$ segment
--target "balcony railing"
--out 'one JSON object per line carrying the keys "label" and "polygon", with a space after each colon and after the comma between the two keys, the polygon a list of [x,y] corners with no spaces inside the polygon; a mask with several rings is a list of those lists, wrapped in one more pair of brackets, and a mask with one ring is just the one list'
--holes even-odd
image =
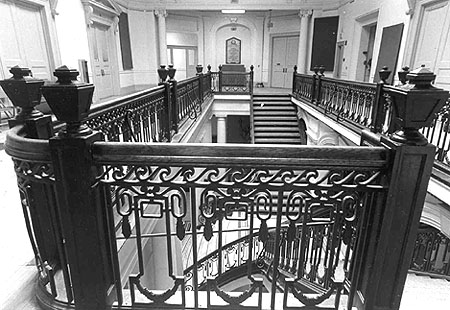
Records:
{"label": "balcony railing", "polygon": [[[50,308],[101,309],[162,308],[177,309],[189,307],[197,309],[220,305],[230,309],[242,308],[276,309],[282,303],[285,310],[295,304],[316,305],[331,299],[338,308],[341,293],[348,294],[348,305],[363,309],[378,307],[397,310],[412,253],[429,175],[433,164],[434,146],[422,143],[417,124],[399,123],[395,141],[367,131],[362,137],[374,147],[257,146],[245,145],[146,143],[156,141],[168,141],[178,125],[196,110],[196,105],[211,92],[203,87],[213,80],[209,73],[179,83],[165,82],[158,88],[123,99],[117,106],[117,111],[111,106],[88,114],[94,86],[75,82],[76,72],[63,68],[57,69],[58,82],[46,85],[28,77],[28,69],[15,68],[11,79],[2,81],[5,91],[22,110],[12,123],[5,147],[14,162],[26,222],[39,270],[38,301]],[[427,93],[426,101],[421,104],[431,110],[437,108],[434,99],[445,94],[422,82],[420,90],[391,93],[396,103]],[[67,123],[54,137],[51,118],[37,113],[34,108],[40,101],[40,89],[60,122]],[[233,285],[223,279],[235,267],[241,267],[245,276],[238,292]],[[188,265],[183,263],[183,248],[192,254]],[[409,120],[402,114],[398,114],[402,120]],[[243,242],[231,243],[240,237]],[[232,265],[231,258],[240,262]],[[84,124],[99,129],[94,131]]]}
{"label": "balcony railing", "polygon": [[[381,82],[377,84],[351,81],[324,77],[317,69],[315,75],[310,75],[294,73],[293,92],[294,97],[312,105],[318,110],[358,133],[365,128],[369,128],[374,132],[389,135],[398,129],[398,122],[396,118],[397,109],[396,102],[396,88]],[[420,131],[430,143],[436,146],[436,161],[450,166],[450,128],[449,124],[450,102],[450,96],[440,110],[432,111],[433,115],[432,123],[421,128]],[[383,68],[381,75],[386,81],[390,72]],[[400,88],[408,88],[409,84],[403,84]],[[405,75],[410,72],[401,72]],[[420,122],[420,110],[418,117]]]}

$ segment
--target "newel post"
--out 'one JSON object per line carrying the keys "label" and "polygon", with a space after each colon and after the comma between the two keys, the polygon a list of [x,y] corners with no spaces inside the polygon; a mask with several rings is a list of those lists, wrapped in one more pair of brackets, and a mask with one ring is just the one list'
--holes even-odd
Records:
{"label": "newel post", "polygon": [[196,67],[197,74],[196,72],[196,74],[198,78],[199,84],[199,96],[200,104],[204,103],[203,102],[203,66],[200,64],[199,63]]}
{"label": "newel post", "polygon": [[94,88],[93,84],[79,83],[76,79],[79,74],[76,70],[70,70],[64,66],[57,69],[54,74],[58,79],[56,83],[49,84],[42,87],[42,92],[53,112],[59,120],[66,123],[65,127],[54,137],[49,140],[52,161],[54,168],[56,180],[57,203],[60,214],[72,285],[74,295],[75,309],[83,310],[110,309],[115,297],[113,270],[112,263],[115,253],[112,249],[111,241],[112,233],[108,228],[110,224],[107,209],[104,204],[104,198],[98,186],[93,186],[96,181],[96,177],[100,172],[93,162],[91,148],[94,142],[102,141],[103,137],[101,133],[93,131],[83,123],[87,116],[91,105]]}
{"label": "newel post", "polygon": [[383,88],[392,71],[389,71],[387,66],[384,66],[379,72],[380,81],[377,83],[374,104],[372,108],[371,122],[370,127],[371,131],[377,133],[381,133],[383,125],[385,118],[385,101],[383,93]]}
{"label": "newel post", "polygon": [[219,88],[218,92],[220,93],[222,92],[223,76],[222,65],[219,65],[219,74],[218,72],[219,78],[219,85],[218,89]]}
{"label": "newel post", "polygon": [[[161,82],[157,85],[164,85],[164,110],[162,115],[163,119],[159,120],[163,137],[162,136],[162,140],[169,142],[171,141],[171,126],[172,128],[171,121],[172,117],[171,112],[172,101],[171,100],[170,82],[168,81],[169,73],[169,69],[167,69],[165,65],[160,65],[160,67],[157,71]],[[174,75],[176,73],[172,71]]]}
{"label": "newel post", "polygon": [[45,81],[32,78],[30,75],[31,71],[25,67],[14,66],[10,69],[10,73],[14,75],[11,78],[0,81],[0,85],[12,103],[16,108],[20,108],[20,113],[8,122],[10,128],[23,124],[25,127],[27,133],[27,137],[32,138],[36,138],[47,139],[53,135],[53,130],[51,116],[47,115],[44,115],[34,107],[40,104],[42,95],[40,89]]}
{"label": "newel post", "polygon": [[373,212],[369,211],[365,219],[364,228],[357,252],[356,260],[359,265],[357,275],[352,280],[356,287],[353,303],[359,309],[374,309],[395,310],[399,308],[407,273],[412,256],[421,214],[434,161],[435,149],[417,129],[430,125],[435,112],[441,109],[448,97],[448,92],[431,86],[431,81],[435,78],[434,74],[424,68],[420,68],[406,75],[410,84],[400,87],[384,86],[384,92],[390,96],[396,112],[393,120],[400,129],[391,135],[391,139],[381,137],[381,144],[391,150],[393,158],[390,170],[389,188],[385,201],[380,201]]}
{"label": "newel post", "polygon": [[254,74],[254,67],[252,64],[250,67],[250,76],[249,87],[249,91],[251,95],[253,94],[253,90]]}
{"label": "newel post", "polygon": [[170,64],[168,69],[169,81],[172,85],[171,102],[171,119],[172,123],[171,128],[176,133],[178,133],[178,115],[177,92],[177,82],[174,77],[175,77],[176,70],[173,65],[174,64]]}

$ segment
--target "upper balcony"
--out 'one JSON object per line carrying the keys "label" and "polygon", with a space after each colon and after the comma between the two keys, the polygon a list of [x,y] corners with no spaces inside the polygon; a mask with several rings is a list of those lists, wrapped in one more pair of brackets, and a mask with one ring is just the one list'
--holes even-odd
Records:
{"label": "upper balcony", "polygon": [[[293,93],[294,98],[357,131],[369,127],[361,134],[361,146],[253,145],[183,143],[219,93],[240,93],[253,98],[253,73],[203,72],[198,66],[198,76],[184,81],[174,81],[174,68],[159,70],[161,86],[90,109],[93,85],[76,82],[77,71],[61,68],[56,71],[57,83],[49,84],[28,77],[28,69],[13,68],[13,78],[1,82],[5,91],[22,111],[11,123],[5,149],[14,161],[23,210],[38,265],[37,297],[41,304],[51,309],[229,308],[288,309],[294,307],[355,307],[359,309],[398,309],[405,279],[413,254],[417,263],[437,254],[415,246],[420,217],[433,167],[446,167],[441,162],[448,150],[446,119],[433,117],[444,105],[449,93],[431,87],[430,73],[412,72],[407,87],[391,87],[382,83],[365,87],[355,83],[333,81],[319,75],[309,76],[295,74]],[[439,155],[418,130],[424,126],[441,130],[444,143],[436,137]],[[39,113],[33,108],[40,101],[41,91],[58,121]],[[448,273],[448,241],[443,240],[444,250],[444,272]]]}

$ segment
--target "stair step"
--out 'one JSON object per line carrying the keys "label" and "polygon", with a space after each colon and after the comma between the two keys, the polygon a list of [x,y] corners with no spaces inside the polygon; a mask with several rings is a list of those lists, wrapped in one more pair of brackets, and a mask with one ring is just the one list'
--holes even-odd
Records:
{"label": "stair step", "polygon": [[[273,111],[258,110],[254,111],[254,113],[255,117],[256,115],[260,116],[258,115],[286,115],[286,111]],[[292,114],[290,115],[294,115],[296,114]],[[289,113],[288,116],[290,116]]]}
{"label": "stair step", "polygon": [[273,96],[269,97],[263,96],[254,96],[253,99],[253,101],[289,101],[289,102],[291,101],[290,96]]}
{"label": "stair step", "polygon": [[265,121],[269,122],[276,121],[284,121],[297,122],[297,117],[295,116],[288,116],[290,115],[284,116],[276,116],[260,115],[256,116],[255,114],[254,119],[255,122]]}
{"label": "stair step", "polygon": [[255,126],[255,132],[271,132],[276,131],[281,132],[279,131],[286,132],[294,132],[298,133],[299,131],[298,127],[296,125],[291,127],[285,126],[279,126],[276,124],[274,124],[270,126]]}
{"label": "stair step", "polygon": [[295,108],[291,106],[269,106],[266,105],[262,106],[255,106],[254,108],[254,112],[259,111],[286,111],[295,113]]}
{"label": "stair step", "polygon": [[298,128],[298,124],[297,120],[287,121],[284,119],[280,121],[266,121],[260,120],[254,121],[255,128],[265,127],[269,126],[283,127],[293,127]]}
{"label": "stair step", "polygon": [[265,137],[281,138],[300,137],[300,136],[299,132],[255,132],[255,138],[258,137],[264,136]]}
{"label": "stair step", "polygon": [[301,142],[299,138],[295,139],[293,138],[287,139],[283,139],[265,138],[258,138],[258,140],[255,136],[255,144],[291,144],[300,145],[300,141]]}

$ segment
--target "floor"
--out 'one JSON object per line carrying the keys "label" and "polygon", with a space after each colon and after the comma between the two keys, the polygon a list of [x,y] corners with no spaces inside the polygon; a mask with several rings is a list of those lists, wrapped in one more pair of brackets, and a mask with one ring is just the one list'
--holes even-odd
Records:
{"label": "floor", "polygon": [[[0,222],[0,264],[3,268],[0,274],[0,310],[29,310],[40,309],[37,305],[33,292],[36,275],[36,268],[34,263],[33,254],[25,227],[17,188],[15,184],[15,177],[12,162],[4,150],[4,143],[7,129],[4,120],[0,127],[0,212],[1,216]],[[409,274],[406,282],[400,310],[430,309],[435,310],[450,310],[450,282],[443,280]],[[268,93],[289,93],[285,89],[255,88],[255,94]]]}

